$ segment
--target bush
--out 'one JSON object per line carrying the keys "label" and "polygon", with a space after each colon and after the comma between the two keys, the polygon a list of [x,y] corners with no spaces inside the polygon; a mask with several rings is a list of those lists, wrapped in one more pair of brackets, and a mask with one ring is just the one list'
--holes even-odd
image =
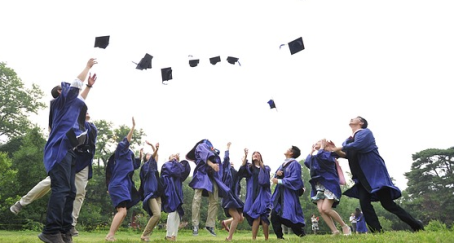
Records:
{"label": "bush", "polygon": [[447,228],[445,224],[438,220],[432,220],[427,224],[429,225],[425,226],[425,230],[430,231],[442,231],[447,230]]}

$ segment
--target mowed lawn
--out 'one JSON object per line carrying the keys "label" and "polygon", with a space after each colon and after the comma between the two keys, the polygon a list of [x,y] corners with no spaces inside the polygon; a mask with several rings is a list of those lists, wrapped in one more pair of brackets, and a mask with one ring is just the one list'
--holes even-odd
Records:
{"label": "mowed lawn", "polygon": [[[345,236],[317,235],[308,235],[302,238],[297,237],[294,235],[285,235],[286,240],[277,240],[274,234],[270,235],[269,242],[311,242],[318,243],[325,242],[332,243],[343,242],[356,243],[371,242],[392,243],[397,242],[408,243],[431,242],[435,243],[454,242],[454,231],[444,230],[446,231],[427,231],[415,233],[404,231],[399,231],[387,232],[380,234],[368,234]],[[177,240],[179,242],[224,242],[227,236],[227,232],[218,229],[216,237],[210,235],[206,232],[201,230],[198,236],[192,236],[192,231],[188,230],[180,230]],[[40,232],[26,231],[0,231],[0,242],[5,243],[37,243],[41,242],[37,236]],[[73,238],[73,242],[80,243],[105,243],[104,238],[108,231],[85,232],[81,231],[79,236]],[[133,231],[121,231],[116,234],[117,242],[122,243],[132,243],[141,242],[140,239],[141,232]],[[234,236],[234,242],[251,242],[251,231],[238,231]],[[165,230],[156,230],[151,237],[151,242],[165,242]],[[260,231],[257,241],[264,241],[263,235]]]}

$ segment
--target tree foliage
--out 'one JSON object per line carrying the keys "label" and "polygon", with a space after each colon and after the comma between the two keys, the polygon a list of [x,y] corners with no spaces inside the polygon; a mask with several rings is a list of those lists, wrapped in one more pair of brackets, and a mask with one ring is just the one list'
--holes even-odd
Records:
{"label": "tree foliage", "polygon": [[454,191],[454,148],[446,149],[427,149],[419,152],[413,155],[413,162],[410,171],[404,174],[408,180],[408,187],[406,190],[407,195],[405,199],[406,204],[419,214],[425,223],[427,223],[432,220],[437,219],[446,224],[451,225],[454,219]]}
{"label": "tree foliage", "polygon": [[33,84],[31,89],[24,88],[24,84],[13,69],[7,67],[5,63],[0,62],[0,87],[2,87],[0,90],[0,136],[13,137],[19,135],[24,134],[30,126],[30,122],[27,116],[31,113],[37,114],[38,111],[46,107],[45,103],[38,101],[42,98],[43,94],[38,85]]}

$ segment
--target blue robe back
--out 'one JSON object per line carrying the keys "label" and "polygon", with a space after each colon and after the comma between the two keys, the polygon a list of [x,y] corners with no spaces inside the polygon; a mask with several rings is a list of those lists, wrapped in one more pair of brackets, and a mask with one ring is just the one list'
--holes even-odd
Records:
{"label": "blue robe back", "polygon": [[134,170],[138,169],[140,166],[140,159],[135,159],[134,154],[129,148],[130,144],[126,137],[118,144],[118,145],[115,151],[114,160],[112,167],[111,175],[108,187],[109,194],[113,203],[114,207],[116,207],[122,202],[127,202],[127,209],[135,205],[140,201],[140,197],[134,184],[133,179]]}
{"label": "blue robe back", "polygon": [[[77,122],[80,115],[86,116],[81,113],[86,112],[87,107],[83,99],[78,98],[80,89],[77,87],[72,86],[66,82],[62,82],[61,85],[62,90],[60,95],[52,101],[50,109],[51,109],[50,113],[51,115],[49,123],[51,126],[51,131],[45,146],[43,160],[47,174],[52,169],[54,165],[61,162],[69,150],[75,147],[71,142],[67,134],[78,135],[75,133],[81,131],[74,131],[74,125],[76,124],[81,125]],[[83,124],[82,122],[82,127],[76,126],[77,130],[84,130]],[[74,82],[82,82],[77,80]]]}
{"label": "blue robe back", "polygon": [[161,180],[164,187],[164,192],[161,198],[162,204],[162,208],[164,212],[169,213],[177,211],[180,215],[180,219],[184,216],[184,212],[182,206],[184,202],[184,197],[183,193],[182,184],[186,179],[189,175],[191,169],[188,161],[184,160],[180,162],[173,160],[167,162],[162,165],[161,172]]}

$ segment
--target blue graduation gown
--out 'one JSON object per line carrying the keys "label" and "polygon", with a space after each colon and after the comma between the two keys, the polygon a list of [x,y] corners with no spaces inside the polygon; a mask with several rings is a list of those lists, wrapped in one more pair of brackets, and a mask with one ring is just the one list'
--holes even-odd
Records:
{"label": "blue graduation gown", "polygon": [[366,233],[368,231],[367,228],[363,213],[359,213],[361,214],[355,219],[357,220],[356,227],[356,231],[359,233]]}
{"label": "blue graduation gown", "polygon": [[108,187],[109,194],[114,206],[116,207],[122,202],[127,201],[127,209],[137,204],[141,200],[132,179],[134,171],[140,167],[140,159],[134,159],[134,153],[129,148],[130,144],[126,137],[118,144],[118,145],[115,151],[115,158],[111,173],[112,173]]}
{"label": "blue graduation gown", "polygon": [[237,209],[241,213],[243,212],[243,208],[244,204],[238,196],[238,194],[236,194],[239,182],[238,177],[235,178],[230,169],[231,165],[230,164],[229,151],[226,150],[224,160],[222,164],[222,170],[220,170],[223,174],[222,179],[223,183],[230,189],[222,199],[221,205],[224,209],[226,217],[232,217],[229,213],[229,208]]}
{"label": "blue graduation gown", "polygon": [[[340,200],[342,194],[339,182],[339,177],[337,172],[335,160],[337,156],[330,152],[320,149],[315,156],[309,154],[306,159],[304,163],[306,167],[310,169],[311,178],[309,181],[311,184],[311,197],[314,197],[317,193],[315,185],[319,183],[325,187],[328,190],[334,193],[335,196]],[[333,208],[335,208],[339,203],[339,201],[334,201]],[[316,204],[316,202],[313,203]]]}
{"label": "blue graduation gown", "polygon": [[305,227],[305,221],[301,205],[299,201],[298,191],[305,186],[301,178],[301,165],[295,160],[291,161],[293,162],[289,162],[284,169],[282,164],[276,172],[280,170],[284,170],[284,176],[282,179],[282,184],[277,184],[271,199],[273,203],[273,210],[282,218],[288,220],[294,224],[303,224]]}
{"label": "blue graduation gown", "polygon": [[[78,123],[78,118],[82,116],[85,117],[85,114],[87,107],[83,99],[78,98],[80,89],[77,87],[72,87],[68,82],[62,82],[61,85],[62,90],[60,95],[52,101],[50,111],[51,116],[50,119],[51,131],[45,146],[43,160],[47,174],[52,169],[54,165],[61,162],[69,150],[74,148],[75,146],[71,144],[70,140],[67,134],[78,135],[74,129],[75,124],[82,125],[77,127],[77,130],[84,130],[83,124]],[[73,82],[78,82],[82,83],[79,79]]]}
{"label": "blue graduation gown", "polygon": [[153,198],[157,198],[161,196],[162,191],[162,186],[160,186],[159,173],[157,169],[157,163],[155,159],[151,156],[149,160],[142,165],[140,172],[140,177],[141,183],[139,191],[143,202],[143,209],[151,216],[153,216],[151,208],[149,207],[148,200]]}
{"label": "blue graduation gown", "polygon": [[169,213],[177,211],[179,213],[180,219],[183,217],[184,213],[182,206],[184,202],[183,194],[182,183],[189,176],[191,168],[188,161],[184,160],[180,162],[175,160],[171,160],[163,164],[161,170],[161,179],[164,189],[163,194],[161,198],[162,204],[162,208],[164,212]]}
{"label": "blue graduation gown", "polygon": [[85,122],[85,127],[87,130],[87,138],[85,144],[77,148],[75,152],[76,154],[76,159],[75,172],[77,173],[84,169],[85,167],[89,166],[88,169],[89,167],[88,179],[92,179],[92,164],[95,153],[96,147],[97,133],[97,129],[95,125],[93,123],[89,122]]}
{"label": "blue graduation gown", "polygon": [[386,187],[390,189],[392,200],[401,197],[401,190],[393,184],[390,177],[383,159],[379,154],[378,149],[376,145],[374,136],[370,130],[367,128],[356,132],[354,136],[349,138],[342,143],[343,151],[347,153],[347,159],[348,157],[353,180],[355,183],[351,188],[344,192],[344,194],[350,197],[359,198],[358,189],[358,183],[361,183],[371,194],[371,201],[378,201],[377,191]]}
{"label": "blue graduation gown", "polygon": [[192,189],[203,189],[203,196],[208,196],[208,192],[213,193],[213,184],[211,180],[217,184],[218,188],[219,196],[224,197],[230,190],[222,181],[222,179],[219,173],[214,172],[212,168],[207,164],[209,158],[213,163],[217,163],[221,168],[221,161],[218,155],[214,151],[209,145],[205,143],[201,143],[196,146],[195,151],[195,159],[196,167],[193,173],[193,177],[189,185]]}
{"label": "blue graduation gown", "polygon": [[246,195],[244,208],[243,215],[247,219],[248,223],[252,226],[253,221],[258,218],[265,222],[269,225],[270,223],[268,218],[270,214],[272,206],[271,198],[270,179],[270,167],[265,165],[265,168],[257,168],[253,165],[248,162],[245,166],[241,166],[238,173],[240,178],[245,177],[246,179]]}

